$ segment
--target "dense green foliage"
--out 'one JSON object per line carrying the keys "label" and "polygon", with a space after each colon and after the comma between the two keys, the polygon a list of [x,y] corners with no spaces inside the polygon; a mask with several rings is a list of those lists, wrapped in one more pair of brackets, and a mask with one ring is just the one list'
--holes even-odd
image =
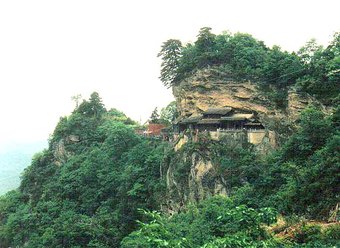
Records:
{"label": "dense green foliage", "polygon": [[[0,200],[0,247],[52,247],[117,247],[121,239],[133,230],[136,225],[135,219],[141,217],[136,208],[154,209],[158,208],[164,186],[160,180],[159,167],[163,158],[162,154],[167,145],[155,140],[150,140],[136,135],[132,126],[133,122],[120,112],[115,110],[106,111],[98,95],[93,93],[89,101],[83,101],[72,115],[61,119],[50,141],[50,148],[34,156],[31,166],[25,170],[19,191],[10,192]],[[70,135],[78,136],[78,140],[74,141],[69,139]]]}
{"label": "dense green foliage", "polygon": [[[49,148],[35,155],[29,167],[24,171],[19,189],[0,197],[0,247],[56,248],[79,247],[197,247],[207,248],[218,247],[329,247],[339,242],[339,225],[332,225],[325,230],[316,224],[298,223],[291,237],[278,238],[276,234],[281,231],[268,231],[268,225],[275,223],[278,212],[285,217],[289,226],[296,219],[338,220],[340,168],[340,107],[336,108],[333,114],[328,116],[314,106],[307,109],[300,116],[300,126],[282,147],[268,156],[259,155],[254,147],[247,143],[235,146],[227,140],[212,141],[209,137],[199,137],[199,142],[189,142],[176,152],[167,142],[137,135],[134,128],[137,124],[116,109],[106,110],[98,94],[94,92],[89,99],[80,103],[70,116],[61,118],[49,142]],[[217,68],[217,76],[227,80],[251,80],[258,83],[278,105],[284,106],[284,97],[289,86],[295,86],[298,90],[313,94],[328,104],[336,103],[339,92],[339,33],[326,49],[310,42],[296,54],[282,51],[279,47],[268,48],[263,43],[246,34],[212,34],[209,28],[202,28],[195,43],[183,46],[178,40],[170,40],[164,44],[159,55],[163,60],[161,79],[166,86],[174,86],[197,70],[208,68]],[[180,212],[170,217],[160,211],[166,199],[167,192],[162,167],[168,163],[173,163],[173,175],[183,188],[187,182],[191,164],[185,156],[193,157],[196,152],[214,164],[218,177],[223,178],[230,197],[212,197],[195,205],[183,206]],[[159,113],[155,110],[150,120],[157,123],[170,123],[178,115],[174,102]]]}
{"label": "dense green foliage", "polygon": [[249,80],[261,86],[278,106],[284,107],[288,86],[295,86],[301,91],[315,95],[329,105],[339,93],[340,83],[340,38],[339,33],[335,34],[333,39],[326,48],[319,46],[313,41],[309,42],[296,53],[291,53],[281,50],[279,46],[268,47],[261,41],[257,40],[250,35],[241,33],[232,34],[227,32],[217,35],[213,34],[210,28],[204,27],[200,31],[195,42],[186,44],[184,47],[179,40],[169,40],[164,43],[159,55],[162,59],[161,81],[168,87],[179,84],[183,80],[198,70],[208,68],[214,68],[218,72],[217,76],[224,80],[245,81]]}
{"label": "dense green foliage", "polygon": [[209,248],[264,247],[270,248],[281,247],[316,247],[337,247],[340,243],[339,231],[340,229],[340,224],[331,225],[323,231],[319,224],[296,224],[290,236],[283,238],[275,237],[273,231],[268,233],[268,226],[276,222],[277,212],[271,208],[265,208],[255,209],[242,205],[238,205],[229,198],[219,196],[215,196],[196,205],[189,206],[188,209],[170,218],[163,215],[155,211],[142,211],[149,219],[143,222],[139,221],[139,229],[133,232],[122,240],[121,247],[149,248],[154,247],[168,247],[189,248],[194,247]]}
{"label": "dense green foliage", "polygon": [[188,186],[188,177],[190,173],[193,156],[200,159],[210,161],[214,164],[214,172],[208,173],[202,179],[203,187],[209,187],[209,182],[219,181],[224,185],[235,202],[255,208],[273,206],[281,213],[287,216],[292,215],[297,215],[313,219],[322,219],[327,220],[332,214],[340,200],[340,184],[340,127],[339,122],[340,108],[335,109],[333,114],[329,116],[325,115],[322,111],[314,107],[309,107],[303,111],[299,119],[300,126],[281,148],[266,156],[257,152],[254,146],[248,143],[236,142],[228,136],[217,141],[203,136],[198,137],[200,141],[188,142],[178,151],[169,155],[173,174],[178,184],[175,188],[182,188],[183,193]]}
{"label": "dense green foliage", "polygon": [[[19,190],[10,192],[0,199],[0,247],[129,247],[272,247],[309,244],[309,247],[319,247],[336,242],[338,238],[335,227],[323,232],[317,227],[302,226],[291,240],[279,240],[266,231],[263,225],[275,222],[276,212],[271,206],[287,217],[296,215],[314,219],[326,219],[332,216],[336,219],[337,213],[333,211],[339,200],[339,185],[340,173],[339,150],[340,112],[338,108],[332,116],[326,116],[320,111],[314,108],[309,108],[301,115],[299,128],[283,147],[267,158],[258,156],[251,145],[231,146],[228,140],[212,141],[203,136],[200,142],[188,143],[177,153],[170,149],[167,143],[137,135],[132,127],[136,124],[122,113],[114,109],[107,111],[96,93],[89,100],[80,104],[69,117],[61,118],[50,140],[49,148],[35,155],[30,166],[24,172]],[[196,205],[188,206],[180,213],[176,214],[170,218],[153,211],[158,209],[164,203],[165,187],[160,168],[170,157],[176,165],[175,176],[179,182],[187,180],[190,164],[180,159],[186,154],[203,153],[207,151],[217,170],[218,175],[224,178],[232,198],[214,197]]]}
{"label": "dense green foliage", "polygon": [[[178,214],[171,218],[166,218],[155,212],[146,212],[147,216],[151,217],[149,222],[145,223],[140,222],[140,229],[132,233],[122,241],[122,247],[204,247],[245,247],[262,243],[269,244],[270,238],[264,229],[262,224],[270,224],[276,221],[276,212],[268,208],[257,210],[243,206],[236,206],[231,200],[224,197],[214,197],[202,202],[196,206],[189,207],[187,211]],[[216,246],[217,242],[221,245]]]}
{"label": "dense green foliage", "polygon": [[154,109],[149,118],[149,123],[162,124],[168,126],[172,125],[173,121],[177,118],[179,114],[177,110],[177,108],[176,101],[171,101],[166,107],[162,108],[160,112],[159,112],[157,107]]}
{"label": "dense green foliage", "polygon": [[177,108],[176,101],[173,101],[170,103],[165,107],[161,109],[160,114],[160,119],[166,124],[171,125],[179,115]]}
{"label": "dense green foliage", "polygon": [[[339,243],[339,224],[331,226],[324,231],[318,224],[305,224],[304,219],[315,219],[336,221],[338,214],[335,209],[339,201],[340,162],[339,107],[332,116],[326,116],[318,109],[311,107],[303,112],[300,119],[300,127],[282,148],[267,157],[259,156],[251,145],[231,145],[229,139],[216,141],[208,140],[201,137],[199,142],[189,142],[174,154],[170,154],[173,165],[173,173],[177,183],[176,188],[183,192],[188,179],[191,164],[184,157],[191,158],[194,153],[213,161],[218,177],[223,177],[230,194],[231,198],[214,197],[187,208],[183,211],[169,218],[154,212],[144,212],[151,219],[147,222],[139,222],[140,227],[123,240],[122,247],[331,247]],[[273,207],[286,217],[295,226],[290,236],[280,239],[267,232],[264,228],[264,224],[268,225],[275,222],[277,214],[274,209],[267,206]],[[280,231],[290,227],[287,223]]]}
{"label": "dense green foliage", "polygon": [[238,198],[238,203],[246,203],[252,207],[272,206],[279,210],[283,214],[290,215],[295,214],[314,219],[328,219],[339,201],[340,161],[340,153],[339,149],[340,145],[339,120],[339,107],[331,117],[324,116],[322,112],[314,108],[309,108],[302,113],[300,127],[290,138],[286,144],[279,150],[270,156],[263,162],[258,161],[259,171],[261,172],[251,183],[236,189],[235,197]]}
{"label": "dense green foliage", "polygon": [[299,90],[315,95],[324,102],[328,104],[330,103],[332,99],[339,96],[340,84],[340,33],[335,33],[333,39],[326,48],[320,46],[313,40],[307,43],[304,47],[300,49],[299,54],[300,59],[304,65],[305,71],[297,80],[296,84]]}

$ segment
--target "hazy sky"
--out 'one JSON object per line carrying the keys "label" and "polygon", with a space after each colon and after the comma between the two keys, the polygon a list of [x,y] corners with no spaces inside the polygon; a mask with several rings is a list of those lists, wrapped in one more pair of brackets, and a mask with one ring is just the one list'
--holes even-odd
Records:
{"label": "hazy sky", "polygon": [[185,42],[193,41],[200,28],[206,26],[212,27],[214,33],[219,33],[224,30],[246,32],[263,41],[270,46],[277,44],[287,50],[296,50],[313,37],[323,44],[327,44],[334,32],[340,30],[340,1],[336,0],[309,1],[299,0],[292,1],[284,0],[217,1],[179,0],[164,1],[160,0],[91,1],[83,0],[33,1],[1,0],[0,5],[0,108],[1,112],[0,131],[0,148],[11,142],[30,142],[38,140],[46,140],[54,128],[60,116],[68,115],[75,106],[70,97],[79,93],[87,98],[91,92],[98,91],[108,108],[114,107],[123,111],[135,120],[146,120],[156,106],[160,108],[166,106],[172,99],[171,91],[162,86],[159,80],[160,61],[157,57],[161,44],[169,38],[177,38]]}

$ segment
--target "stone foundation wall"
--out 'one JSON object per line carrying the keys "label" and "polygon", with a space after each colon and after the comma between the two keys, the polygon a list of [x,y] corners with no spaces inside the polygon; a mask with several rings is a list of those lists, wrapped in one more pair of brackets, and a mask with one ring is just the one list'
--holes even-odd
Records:
{"label": "stone foundation wall", "polygon": [[248,131],[247,134],[248,142],[255,145],[261,144],[263,140],[266,135],[266,130],[255,130],[253,131]]}

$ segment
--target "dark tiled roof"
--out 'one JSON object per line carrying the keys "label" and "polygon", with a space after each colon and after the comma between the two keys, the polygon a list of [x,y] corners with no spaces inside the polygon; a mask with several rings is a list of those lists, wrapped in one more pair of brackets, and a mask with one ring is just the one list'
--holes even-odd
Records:
{"label": "dark tiled roof", "polygon": [[262,126],[262,123],[247,123],[244,125],[251,126]]}
{"label": "dark tiled roof", "polygon": [[179,123],[184,124],[188,124],[195,123],[199,122],[202,118],[202,115],[199,115],[195,116],[191,116],[180,121]]}
{"label": "dark tiled roof", "polygon": [[203,113],[205,115],[210,115],[214,114],[215,115],[225,115],[229,113],[229,112],[233,110],[232,109],[231,107],[227,107],[223,108],[210,108]]}
{"label": "dark tiled roof", "polygon": [[254,115],[252,114],[244,114],[238,113],[227,117],[221,117],[221,120],[226,121],[235,121],[244,120],[248,120],[254,117]]}
{"label": "dark tiled roof", "polygon": [[218,119],[203,119],[199,121],[198,124],[219,124],[220,122],[220,120]]}

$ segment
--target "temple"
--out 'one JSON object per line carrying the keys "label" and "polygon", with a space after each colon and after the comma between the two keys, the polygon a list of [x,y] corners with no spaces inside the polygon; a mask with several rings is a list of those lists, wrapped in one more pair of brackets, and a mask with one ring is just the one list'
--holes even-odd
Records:
{"label": "temple", "polygon": [[[247,110],[236,109],[229,107],[222,108],[212,108],[208,109],[201,114],[179,119],[174,123],[174,140],[183,136],[185,141],[189,136],[193,137],[193,141],[197,141],[200,133],[206,133],[214,140],[219,140],[224,137],[230,140],[246,141],[255,145],[259,145],[269,141],[274,148],[275,144],[275,136],[272,131],[267,130],[259,120],[256,112],[247,111]],[[184,142],[179,142],[177,147],[181,146]]]}
{"label": "temple", "polygon": [[245,130],[263,130],[264,126],[258,121],[255,113],[238,110],[227,107],[225,108],[211,108],[203,112],[201,115],[191,116],[187,118],[179,119],[175,124],[176,129],[175,130],[179,133],[181,133],[188,129],[200,131],[222,131]]}

